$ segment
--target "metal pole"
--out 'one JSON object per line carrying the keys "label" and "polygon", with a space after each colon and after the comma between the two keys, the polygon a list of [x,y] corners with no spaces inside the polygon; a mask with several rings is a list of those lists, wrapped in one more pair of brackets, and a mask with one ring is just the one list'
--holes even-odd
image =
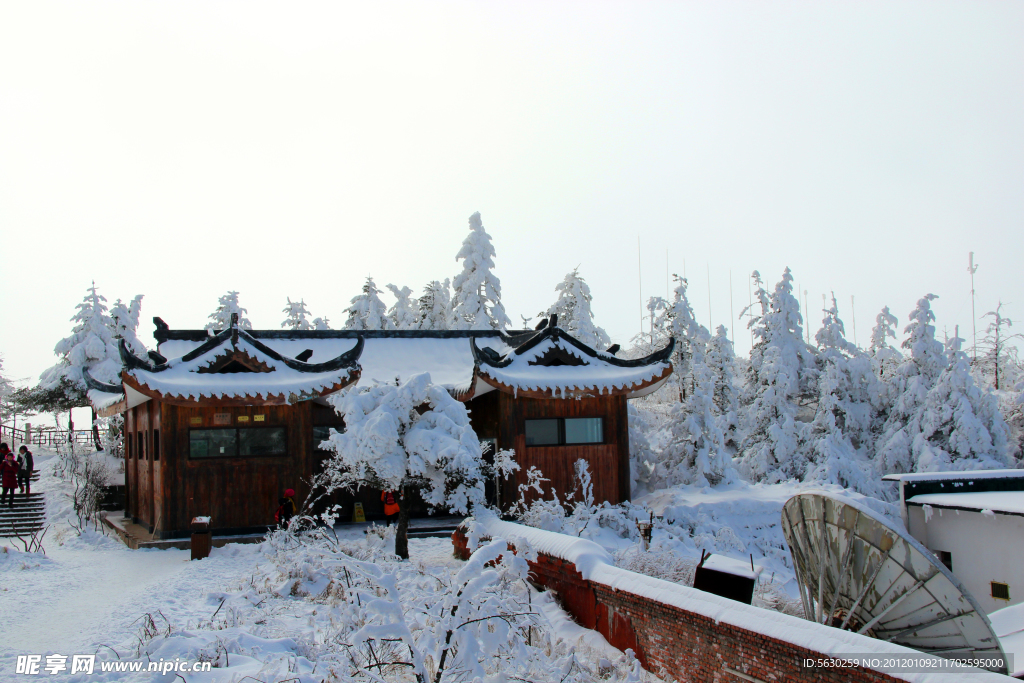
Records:
{"label": "metal pole", "polygon": [[734,314],[733,285],[731,268],[729,272],[730,310],[730,328],[733,344],[735,344],[735,334],[734,327],[735,323]]}
{"label": "metal pole", "polygon": [[642,340],[643,322],[643,318],[644,304],[642,294],[642,280],[641,257],[640,239],[639,235],[637,239],[638,247],[638,285],[639,299],[641,304],[640,313],[640,334]]}
{"label": "metal pole", "polygon": [[973,336],[973,358],[976,363],[977,359],[976,350],[977,341],[976,336],[976,323],[975,300],[975,296],[974,275],[978,267],[973,260],[973,251],[969,253],[969,270],[971,277],[972,316]]}
{"label": "metal pole", "polygon": [[855,346],[858,346],[857,341],[856,327],[855,316],[854,301],[854,297],[855,296],[851,295],[851,314],[853,326],[854,338]]}
{"label": "metal pole", "polygon": [[708,292],[709,310],[709,332],[712,326],[711,299],[710,271],[708,262],[706,263],[707,273]]}

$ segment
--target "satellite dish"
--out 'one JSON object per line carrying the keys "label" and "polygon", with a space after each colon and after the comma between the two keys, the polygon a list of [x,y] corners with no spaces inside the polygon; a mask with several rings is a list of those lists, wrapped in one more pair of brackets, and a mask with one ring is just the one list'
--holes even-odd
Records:
{"label": "satellite dish", "polygon": [[[782,527],[792,555],[805,614],[809,620],[848,630],[945,658],[1005,659],[999,641],[982,609],[954,575],[926,548],[902,529],[894,529],[878,514],[853,501],[822,492],[808,492],[790,498],[783,507]],[[1005,675],[1006,669],[993,669]]]}

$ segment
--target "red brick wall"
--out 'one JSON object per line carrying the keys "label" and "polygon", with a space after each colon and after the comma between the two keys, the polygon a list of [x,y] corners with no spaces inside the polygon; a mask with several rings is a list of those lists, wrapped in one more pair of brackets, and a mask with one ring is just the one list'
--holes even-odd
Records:
{"label": "red brick wall", "polygon": [[[580,625],[600,632],[612,645],[621,650],[632,648],[645,668],[669,680],[726,683],[746,680],[727,671],[731,669],[752,678],[766,682],[819,681],[839,683],[896,681],[900,679],[865,668],[811,669],[802,667],[802,659],[826,657],[821,653],[800,647],[759,632],[750,631],[680,608],[584,579],[573,563],[539,553],[537,560],[530,563],[532,582],[555,592],[559,603]],[[452,536],[456,555],[465,559],[469,555],[465,536],[458,531]],[[766,630],[770,630],[772,612],[765,610]]]}

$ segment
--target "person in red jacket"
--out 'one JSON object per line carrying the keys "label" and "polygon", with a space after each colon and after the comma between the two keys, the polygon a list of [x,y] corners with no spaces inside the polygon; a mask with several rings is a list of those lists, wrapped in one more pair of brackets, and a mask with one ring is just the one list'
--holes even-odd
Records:
{"label": "person in red jacket", "polygon": [[7,444],[2,444],[1,450],[6,452],[5,458],[0,466],[0,486],[2,486],[2,491],[0,491],[0,505],[2,505],[4,497],[9,494],[9,508],[13,508],[14,498],[14,493],[17,486],[17,474],[19,468],[13,453],[7,448]]}
{"label": "person in red jacket", "polygon": [[400,506],[398,500],[398,495],[396,491],[383,491],[381,495],[381,500],[384,504],[384,509],[386,521],[386,525],[390,526],[392,522],[397,520],[400,510]]}

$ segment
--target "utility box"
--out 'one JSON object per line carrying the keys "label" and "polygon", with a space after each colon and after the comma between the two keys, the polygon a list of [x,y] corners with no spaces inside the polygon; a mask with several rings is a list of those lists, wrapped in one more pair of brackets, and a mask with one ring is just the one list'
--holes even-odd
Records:
{"label": "utility box", "polygon": [[762,568],[746,562],[718,555],[708,554],[696,568],[693,587],[706,592],[751,605],[755,585]]}
{"label": "utility box", "polygon": [[200,560],[208,557],[211,550],[212,539],[210,529],[211,517],[207,516],[197,516],[192,519],[191,524],[191,541],[190,545],[191,553],[191,560]]}

